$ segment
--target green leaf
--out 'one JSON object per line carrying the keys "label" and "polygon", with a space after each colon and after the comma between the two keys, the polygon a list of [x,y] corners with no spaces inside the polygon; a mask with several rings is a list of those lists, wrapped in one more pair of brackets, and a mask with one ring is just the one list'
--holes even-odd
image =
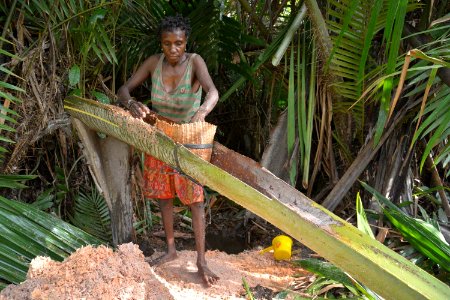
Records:
{"label": "green leaf", "polygon": [[105,16],[106,12],[106,9],[102,8],[98,8],[100,9],[96,9],[92,14],[89,19],[89,23],[92,25],[94,25],[96,24],[98,20],[103,20]]}
{"label": "green leaf", "polygon": [[16,59],[21,60],[21,58],[13,54],[12,54],[9,52],[2,49],[0,49],[0,54],[4,54],[3,55],[11,57]]}
{"label": "green leaf", "polygon": [[15,77],[19,79],[24,80],[24,79],[12,72],[8,69],[0,65],[0,72],[3,72],[7,74]]}
{"label": "green leaf", "polygon": [[[0,141],[2,141],[13,144],[16,143],[16,142],[8,138],[1,136],[0,137]],[[0,113],[0,118],[1,118],[3,117]]]}
{"label": "green leaf", "polygon": [[0,124],[0,130],[5,130],[7,131],[14,132],[17,131],[13,128],[9,126],[4,124]]}
{"label": "green leaf", "polygon": [[[19,116],[19,114],[14,110],[7,108],[2,104],[0,102],[0,108],[2,112],[2,113],[6,113],[11,114],[15,116]],[[10,100],[12,99],[8,99],[7,95],[5,98],[5,96],[0,90],[0,97],[2,97],[6,99]]]}
{"label": "green leaf", "polygon": [[310,78],[309,83],[309,90],[307,110],[307,120],[305,129],[307,134],[304,137],[304,144],[305,152],[304,150],[303,173],[302,184],[305,189],[309,186],[309,172],[311,153],[312,141],[312,137],[314,126],[314,118],[316,102],[316,78],[317,50],[313,38],[311,48],[311,68],[309,74]]}
{"label": "green leaf", "polygon": [[431,153],[433,147],[439,142],[447,138],[449,135],[448,129],[450,128],[450,110],[447,110],[447,112],[445,118],[440,122],[439,126],[434,133],[428,142],[425,149],[423,154],[422,157],[420,165],[420,170],[422,170],[424,164],[427,156]]}
{"label": "green leaf", "polygon": [[73,87],[79,83],[81,78],[81,73],[80,68],[77,64],[73,65],[69,71],[69,85]]}
{"label": "green leaf", "polygon": [[415,134],[411,143],[415,143],[419,137],[423,137],[427,134],[422,132],[428,132],[430,128],[434,128],[438,127],[442,124],[446,124],[441,121],[450,113],[450,111],[447,109],[450,104],[450,93],[445,98],[441,99],[436,99],[432,102],[427,104],[427,108],[425,110],[425,114],[430,113],[428,117],[424,120]]}
{"label": "green leaf", "polygon": [[1,112],[3,111],[0,111],[0,112],[0,119],[3,119],[10,122],[14,124],[18,124],[17,120],[16,120],[13,118]]}
{"label": "green leaf", "polygon": [[[294,65],[294,49],[293,44],[291,44],[290,59],[289,77],[288,96],[288,107],[287,130],[287,141],[288,157],[292,157],[296,155],[294,152],[296,140],[295,135],[296,132],[295,119],[296,108],[295,103],[295,94],[294,92],[295,88]],[[295,159],[290,161],[294,162],[289,167],[290,181],[292,186],[295,186],[297,174],[297,162]]]}
{"label": "green leaf", "polygon": [[[376,20],[377,20],[383,4],[383,0],[375,0],[372,8],[367,29],[366,34],[364,38],[364,43],[363,50],[361,54],[361,58],[359,64],[358,74],[358,78],[363,78],[364,76],[366,64],[373,37],[375,33]],[[361,79],[361,83],[358,84],[358,98],[361,94],[362,90],[362,85],[363,81]]]}
{"label": "green leaf", "polygon": [[97,91],[93,91],[92,94],[96,97],[99,102],[106,104],[110,104],[111,102],[109,98],[103,93]]}
{"label": "green leaf", "polygon": [[254,300],[253,294],[252,294],[249,286],[247,282],[243,276],[242,278],[242,283],[246,293],[246,297],[247,296],[249,300]]}
{"label": "green leaf", "polygon": [[37,177],[36,175],[8,175],[0,174],[0,187],[7,188],[16,189],[14,188],[20,189],[28,187],[26,185],[21,182],[33,179]]}
{"label": "green leaf", "polygon": [[325,69],[329,67],[328,66],[334,55],[337,48],[339,48],[343,37],[345,33],[346,35],[351,20],[356,11],[357,5],[359,1],[357,0],[349,0],[351,1],[347,8],[345,13],[345,17],[343,18],[343,22],[341,30],[338,36],[335,40],[334,42],[334,46],[328,59],[326,63]]}
{"label": "green leaf", "polygon": [[103,244],[102,242],[79,229],[49,214],[42,212],[31,205],[9,200],[0,196],[0,282],[15,283],[17,284],[24,281],[29,262],[36,256],[49,256],[53,259],[61,261],[77,249],[88,244],[97,245]]}
{"label": "green leaf", "polygon": [[392,223],[412,246],[426,256],[443,268],[448,271],[450,271],[450,247],[438,230],[430,224],[425,222],[422,220],[415,219],[407,215],[381,194],[365,183],[361,182],[364,188],[371,192],[380,203],[384,204],[383,211],[388,220]]}
{"label": "green leaf", "polygon": [[397,14],[397,10],[399,5],[399,1],[388,1],[388,6],[387,15],[385,23],[385,29],[383,33],[383,39],[386,43],[388,48],[390,46],[390,42],[393,29],[393,25]]}
{"label": "green leaf", "polygon": [[[394,26],[392,33],[389,27],[386,27],[385,36],[387,44],[387,48],[389,49],[388,58],[386,69],[386,74],[392,74],[395,70],[400,45],[402,30],[404,25],[404,21],[407,9],[408,0],[402,0],[398,1],[389,1],[390,7],[388,22],[394,21],[390,18],[395,17]],[[392,78],[387,78],[384,82],[379,114],[376,126],[376,130],[374,138],[374,144],[376,145],[380,140],[384,128],[386,124],[388,114],[391,101],[391,93],[394,86]]]}
{"label": "green leaf", "polygon": [[74,207],[74,211],[69,217],[73,224],[105,242],[108,242],[112,240],[110,215],[108,206],[103,196],[94,188],[92,188],[90,194],[81,193],[75,198]]}
{"label": "green leaf", "polygon": [[116,63],[117,65],[118,61],[115,52],[114,48],[111,43],[108,35],[105,31],[105,30],[100,27],[98,29],[100,33],[100,37],[101,37],[103,41],[100,45],[102,49],[105,49],[104,52],[107,56],[110,63]]}
{"label": "green leaf", "polygon": [[54,192],[54,188],[49,188],[39,195],[36,200],[32,203],[30,204],[37,208],[43,211],[50,208],[54,205],[54,199],[55,197]]}
{"label": "green leaf", "polygon": [[305,269],[321,276],[322,278],[319,277],[314,283],[315,287],[309,290],[313,293],[324,286],[336,283],[341,283],[348,289],[356,296],[358,296],[362,293],[366,298],[371,300],[376,299],[382,299],[378,295],[355,280],[351,278],[344,272],[332,264],[318,259],[311,258],[309,259],[305,259],[294,261],[293,263],[300,266]]}
{"label": "green leaf", "polygon": [[13,90],[21,92],[25,92],[25,90],[23,90],[23,89],[11,84],[7,83],[3,81],[0,81],[0,87],[3,87],[4,88]]}
{"label": "green leaf", "polygon": [[[259,69],[263,64],[271,58],[278,48],[284,37],[287,33],[296,15],[292,15],[289,21],[272,42],[257,58],[252,66],[252,73]],[[240,76],[234,83],[226,92],[222,94],[219,101],[222,102],[229,98],[239,87],[245,83],[247,79],[245,76]]]}
{"label": "green leaf", "polygon": [[310,258],[309,259],[305,259],[293,261],[294,264],[299,266],[309,271],[319,275],[328,279],[330,279],[343,284],[347,286],[353,286],[352,280],[341,270],[337,267],[327,262],[318,259]]}
{"label": "green leaf", "polygon": [[81,89],[78,88],[73,90],[68,94],[77,96],[81,97],[81,93],[82,93]]}
{"label": "green leaf", "polygon": [[359,192],[357,194],[356,204],[357,218],[357,226],[359,230],[360,230],[374,239],[375,239],[375,237],[372,230],[371,229],[366,216],[362,203]]}
{"label": "green leaf", "polygon": [[386,209],[384,213],[392,224],[398,229],[408,242],[410,242],[415,248],[440,266],[450,272],[450,247],[440,232],[432,225],[422,220],[412,218],[399,211]]}

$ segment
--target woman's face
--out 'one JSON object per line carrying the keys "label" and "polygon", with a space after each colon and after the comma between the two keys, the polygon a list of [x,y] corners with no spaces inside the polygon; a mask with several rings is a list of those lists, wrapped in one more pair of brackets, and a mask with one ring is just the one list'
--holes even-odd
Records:
{"label": "woman's face", "polygon": [[168,31],[162,32],[161,37],[161,43],[163,52],[168,62],[173,65],[177,64],[184,56],[186,48],[186,35],[184,30],[177,29],[173,31]]}

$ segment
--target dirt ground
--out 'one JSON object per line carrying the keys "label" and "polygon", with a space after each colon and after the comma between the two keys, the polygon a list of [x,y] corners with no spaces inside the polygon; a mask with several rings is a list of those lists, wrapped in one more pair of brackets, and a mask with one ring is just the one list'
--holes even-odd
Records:
{"label": "dirt ground", "polygon": [[[0,300],[50,299],[164,299],[247,299],[242,280],[246,281],[256,299],[271,299],[277,292],[293,288],[296,280],[295,275],[307,278],[308,274],[284,261],[275,261],[271,253],[260,254],[258,250],[245,251],[238,254],[228,254],[218,251],[207,251],[206,256],[209,266],[220,278],[219,282],[211,288],[205,287],[197,275],[196,260],[196,252],[189,250],[180,251],[178,259],[155,268],[151,267],[146,261],[143,253],[135,243],[121,244],[116,251],[103,246],[95,247],[87,246],[78,250],[62,262],[56,262],[46,257],[37,257],[31,262],[26,281],[18,285],[10,285],[0,293]],[[153,257],[160,256],[161,252],[154,252]]]}
{"label": "dirt ground", "polygon": [[[294,295],[309,296],[303,293],[308,285],[314,280],[315,276],[285,261],[275,261],[272,253],[259,254],[259,250],[271,244],[272,238],[283,232],[261,219],[251,216],[245,221],[244,211],[238,207],[230,206],[224,201],[220,201],[215,204],[213,213],[207,214],[206,247],[206,257],[209,268],[221,278],[217,284],[209,288],[205,286],[197,275],[195,241],[192,230],[182,226],[181,212],[175,213],[175,240],[178,251],[178,259],[157,267],[152,267],[146,262],[160,256],[166,248],[165,236],[162,225],[157,221],[150,232],[137,236],[137,242],[120,245],[116,251],[103,246],[80,248],[63,262],[57,262],[45,257],[37,257],[31,262],[26,281],[18,285],[11,285],[0,292],[0,300],[23,300],[32,299],[61,300],[132,299],[136,300],[161,299],[199,300],[204,299],[250,299],[243,286],[244,279],[255,299],[273,299],[279,292],[289,290],[289,295],[284,299],[292,299]],[[314,253],[294,240],[292,260],[309,257]],[[158,218],[158,212],[153,217]]]}

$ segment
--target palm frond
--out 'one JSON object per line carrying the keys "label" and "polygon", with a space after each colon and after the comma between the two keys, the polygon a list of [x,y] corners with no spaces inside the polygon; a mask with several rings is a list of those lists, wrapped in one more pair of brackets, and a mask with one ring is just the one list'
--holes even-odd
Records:
{"label": "palm frond", "polygon": [[[399,16],[395,15],[397,2],[391,2],[384,0],[369,1],[353,0],[338,1],[336,0],[330,0],[327,9],[328,18],[327,23],[332,34],[333,46],[328,62],[331,72],[335,75],[344,79],[335,85],[336,91],[345,98],[335,109],[344,112],[351,109],[356,122],[360,131],[364,125],[364,103],[357,102],[366,86],[367,82],[366,73],[377,66],[370,59],[369,52],[372,47],[372,41],[376,33],[386,27],[385,33],[390,40],[392,28],[391,24],[388,20],[394,21]],[[405,8],[407,12],[413,10],[417,7],[417,1],[407,1]],[[396,60],[397,56],[393,56],[390,61],[391,67],[396,66]],[[401,24],[399,20],[397,24]],[[389,46],[391,42],[389,39]]]}
{"label": "palm frond", "polygon": [[[297,149],[296,144],[298,144],[298,137],[296,140],[296,132],[297,132],[295,116],[296,116],[295,94],[295,90],[294,63],[294,46],[293,42],[291,46],[290,57],[289,77],[288,94],[288,102],[287,137],[287,143],[288,157],[296,157],[295,149]],[[295,186],[297,179],[297,160],[294,159],[289,167],[290,181],[291,185]],[[297,49],[298,52],[300,49]]]}
{"label": "palm frond", "polygon": [[25,280],[29,262],[37,256],[48,256],[53,259],[61,261],[77,249],[86,245],[99,245],[104,243],[102,241],[63,221],[49,214],[43,212],[31,205],[9,200],[0,196],[0,280],[17,284]]}
{"label": "palm frond", "polygon": [[111,222],[109,210],[106,202],[103,196],[94,188],[92,188],[90,193],[81,193],[77,195],[74,204],[73,214],[69,216],[70,221],[79,228],[89,233],[105,242],[109,242],[112,240],[111,229]]}
{"label": "palm frond", "polygon": [[[287,23],[283,26],[277,35],[273,40],[270,45],[266,46],[261,52],[253,64],[250,66],[249,75],[253,74],[266,62],[275,54],[280,45],[288,31],[292,23],[296,16],[291,16]],[[224,101],[230,97],[234,93],[245,83],[249,76],[241,75],[234,83],[226,92],[222,94],[219,101]]]}
{"label": "palm frond", "polygon": [[13,188],[17,189],[26,188],[26,185],[22,183],[22,182],[33,179],[37,177],[36,175],[6,175],[0,174],[0,188]]}
{"label": "palm frond", "polygon": [[365,287],[337,267],[328,262],[323,261],[318,259],[311,258],[307,259],[303,259],[294,261],[294,265],[299,266],[319,276],[313,284],[308,289],[309,293],[315,294],[315,291],[319,291],[323,288],[332,284],[339,283],[341,284],[353,293],[353,295],[361,297],[366,296],[362,298],[374,300],[377,299],[382,299],[377,294]]}
{"label": "palm frond", "polygon": [[445,270],[450,271],[450,247],[438,229],[437,229],[431,224],[419,219],[412,218],[402,211],[388,199],[371,187],[365,183],[361,182],[362,186],[368,191],[373,194],[383,207],[383,212],[388,219],[411,244],[416,249],[429,258]]}
{"label": "palm frond", "polygon": [[130,75],[135,67],[139,65],[149,56],[160,51],[160,39],[157,32],[160,21],[165,15],[173,15],[174,11],[167,1],[161,0],[150,1],[140,0],[136,1],[127,1],[122,8],[116,27],[116,38],[118,46],[117,54],[118,58],[122,63],[119,67],[119,72],[123,74],[125,81]]}
{"label": "palm frond", "polygon": [[[3,133],[12,133],[16,132],[14,125],[17,124],[16,118],[18,114],[16,111],[10,108],[11,103],[20,103],[21,99],[13,93],[18,95],[24,92],[24,90],[16,85],[6,82],[10,76],[20,80],[20,77],[7,68],[2,66],[0,70],[6,73],[6,76],[0,80],[0,87],[2,87],[2,91],[0,91],[0,98],[2,98],[2,102],[0,104],[0,165],[3,160],[3,154],[9,152],[8,146],[14,144],[15,142],[12,137]],[[22,188],[26,186],[21,182],[27,180],[34,178],[34,177],[15,175],[8,175],[0,174],[0,187],[7,188]],[[1,49],[2,53],[6,54],[13,59],[21,60],[15,55],[5,50]],[[0,40],[9,44],[9,41],[2,39]]]}
{"label": "palm frond", "polygon": [[115,32],[115,26],[119,11],[120,3],[113,1],[65,1],[61,0],[55,1],[46,0],[42,1],[29,1],[19,0],[26,11],[25,16],[25,21],[28,25],[28,28],[33,28],[38,32],[42,40],[52,35],[52,39],[65,42],[72,58],[79,62],[81,70],[81,92],[85,93],[85,77],[90,74],[89,69],[96,69],[95,73],[99,72],[99,68],[107,68],[118,63],[114,44]]}
{"label": "palm frond", "polygon": [[422,169],[423,166],[427,157],[435,146],[441,145],[440,149],[444,149],[441,151],[437,150],[439,161],[444,160],[447,152],[447,156],[449,152],[445,150],[448,144],[448,138],[450,135],[450,110],[448,109],[450,106],[450,88],[446,87],[435,97],[434,101],[430,102],[424,112],[427,116],[423,123],[421,124],[413,138],[412,144],[420,138],[424,138],[430,133],[430,137],[422,156],[420,167]]}

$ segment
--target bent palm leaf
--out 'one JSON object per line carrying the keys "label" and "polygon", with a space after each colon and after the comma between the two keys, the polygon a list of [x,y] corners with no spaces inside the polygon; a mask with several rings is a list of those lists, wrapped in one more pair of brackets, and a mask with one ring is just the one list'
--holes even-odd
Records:
{"label": "bent palm leaf", "polygon": [[99,245],[104,243],[102,241],[63,221],[49,214],[43,212],[31,205],[13,201],[0,197],[0,282],[14,283],[17,284],[25,280],[26,275],[30,261],[37,256],[48,256],[56,260],[61,261],[77,249],[86,245]]}

